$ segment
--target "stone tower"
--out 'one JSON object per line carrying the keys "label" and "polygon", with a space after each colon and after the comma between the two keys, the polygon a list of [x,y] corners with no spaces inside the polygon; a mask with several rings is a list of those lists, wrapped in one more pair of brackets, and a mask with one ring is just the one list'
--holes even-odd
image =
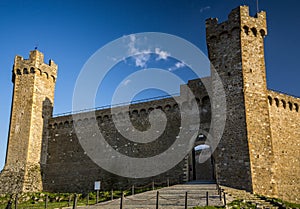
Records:
{"label": "stone tower", "polygon": [[[44,55],[40,52],[36,50],[30,52],[29,59],[24,59],[20,56],[16,56],[14,61],[12,82],[14,83],[13,98],[12,104],[10,126],[7,150],[6,161],[4,170],[1,174],[1,179],[5,184],[7,188],[1,188],[7,192],[42,191],[41,164],[45,163],[45,158],[43,153],[46,149],[46,144],[47,136],[47,121],[52,115],[54,93],[57,71],[57,66],[51,59],[48,64],[44,64]],[[8,173],[12,174],[9,179]]]}
{"label": "stone tower", "polygon": [[217,179],[220,184],[243,189],[261,194],[269,195],[276,194],[276,190],[272,168],[274,163],[268,106],[264,54],[264,38],[267,34],[266,19],[266,12],[260,12],[254,17],[249,16],[249,8],[246,6],[240,6],[230,13],[227,21],[219,24],[217,19],[210,19],[206,20],[207,41],[210,60],[221,78],[226,92],[227,112],[227,119],[224,134],[215,154],[216,162],[216,171]]}

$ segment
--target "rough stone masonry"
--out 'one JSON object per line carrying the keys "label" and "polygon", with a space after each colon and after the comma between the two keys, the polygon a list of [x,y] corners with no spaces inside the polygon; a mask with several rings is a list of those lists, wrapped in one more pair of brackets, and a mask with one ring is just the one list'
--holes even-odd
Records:
{"label": "rough stone masonry", "polygon": [[[182,86],[179,97],[183,103],[178,104],[173,97],[129,105],[130,112],[122,112],[121,107],[118,115],[111,115],[111,108],[98,110],[92,118],[89,112],[79,113],[76,122],[71,115],[52,117],[54,93],[57,71],[57,65],[51,60],[46,64],[42,53],[36,50],[30,52],[29,60],[17,55],[14,62],[12,82],[14,86],[6,164],[0,175],[0,193],[8,193],[42,191],[61,192],[81,192],[93,190],[93,182],[100,179],[103,183],[103,189],[118,188],[126,188],[131,185],[144,185],[154,181],[158,182],[168,180],[174,183],[179,183],[195,180],[215,181],[222,185],[245,190],[264,195],[276,197],[300,203],[300,117],[299,109],[300,99],[267,89],[264,54],[264,38],[267,34],[266,12],[258,12],[255,17],[250,17],[248,6],[240,6],[230,13],[227,21],[221,23],[215,18],[206,20],[206,36],[209,58],[222,80],[225,89],[227,106],[225,130],[216,150],[205,163],[199,164],[194,159],[200,154],[193,149],[180,163],[170,170],[160,175],[145,179],[125,178],[109,173],[95,164],[86,154],[80,145],[73,126],[78,126],[88,137],[92,137],[91,124],[98,124],[100,130],[112,147],[118,147],[118,151],[131,157],[148,157],[161,153],[173,143],[179,133],[181,117],[180,110],[187,110],[187,114],[193,114],[193,106],[198,105],[201,120],[199,136],[194,145],[204,144],[211,124],[217,122],[218,118],[211,117],[211,108],[214,104],[204,88],[203,82],[211,82],[213,95],[218,96],[218,89],[214,85],[216,76],[192,80]],[[124,114],[129,114],[132,124],[140,131],[147,130],[150,126],[148,114],[155,109],[163,110],[168,121],[165,130],[159,138],[153,142],[144,145],[131,143],[116,130],[112,119],[116,116],[121,124]],[[197,104],[192,104],[185,92],[187,87],[191,89],[196,98]],[[124,131],[127,126],[123,124]]]}

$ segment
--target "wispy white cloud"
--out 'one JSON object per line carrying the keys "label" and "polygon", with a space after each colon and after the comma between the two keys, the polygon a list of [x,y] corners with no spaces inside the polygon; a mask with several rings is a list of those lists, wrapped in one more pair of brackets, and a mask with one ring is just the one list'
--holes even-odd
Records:
{"label": "wispy white cloud", "polygon": [[128,45],[129,49],[129,53],[132,54],[134,54],[138,51],[135,46],[136,38],[134,34],[132,34],[129,36],[130,40],[130,41]]}
{"label": "wispy white cloud", "polygon": [[175,65],[175,67],[180,68],[185,67],[187,65],[185,63],[181,62],[177,62]]}
{"label": "wispy white cloud", "polygon": [[200,8],[200,13],[204,13],[203,12],[211,9],[211,7],[209,6],[204,7]]}
{"label": "wispy white cloud", "polygon": [[135,66],[138,67],[145,68],[150,58],[150,50],[139,50],[136,46],[136,36],[133,34],[131,34],[130,37],[130,41],[128,45],[129,50],[129,54],[134,56],[131,57],[133,58],[135,62]]}
{"label": "wispy white cloud", "polygon": [[174,63],[176,64],[168,69],[169,71],[173,71],[187,66],[184,62],[176,62],[178,63]]}
{"label": "wispy white cloud", "polygon": [[149,61],[151,57],[151,54],[157,56],[156,61],[161,60],[167,60],[170,55],[171,54],[166,51],[162,50],[163,49],[156,47],[158,48],[152,49],[150,51],[151,46],[150,45],[148,49],[141,49],[138,47],[140,43],[136,36],[133,34],[129,36],[128,50],[128,54],[131,55],[132,59],[134,60],[136,68],[137,67],[146,68]]}
{"label": "wispy white cloud", "polygon": [[148,62],[150,58],[150,54],[148,53],[141,53],[141,54],[134,56],[136,68],[137,67],[145,68],[147,66],[147,62]]}
{"label": "wispy white cloud", "polygon": [[156,60],[162,60],[160,59],[165,60],[171,55],[167,52],[165,51],[163,51],[159,48],[155,48],[155,54],[158,56]]}

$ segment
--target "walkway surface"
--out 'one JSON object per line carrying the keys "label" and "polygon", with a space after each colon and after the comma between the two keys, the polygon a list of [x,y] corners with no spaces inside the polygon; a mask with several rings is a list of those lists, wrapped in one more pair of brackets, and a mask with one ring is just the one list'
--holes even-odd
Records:
{"label": "walkway surface", "polygon": [[[183,209],[185,206],[185,199],[186,191],[188,194],[188,199],[187,204],[189,209],[195,206],[206,206],[206,192],[208,192],[209,199],[208,204],[218,206],[223,205],[223,201],[220,201],[220,197],[216,188],[216,184],[181,184],[177,185],[138,194],[124,197],[123,202],[123,209],[156,209],[156,201],[157,191],[159,192],[159,209]],[[120,199],[116,199],[116,200],[100,203],[99,204],[87,207],[81,207],[79,208],[98,209],[120,209]]]}
{"label": "walkway surface", "polygon": [[[185,196],[187,191],[188,197],[187,205],[189,209],[196,206],[204,206],[207,204],[206,195],[207,191],[209,197],[208,201],[208,205],[213,206],[224,206],[224,194],[225,191],[226,195],[226,202],[229,203],[235,200],[242,200],[249,203],[254,204],[256,208],[261,209],[280,209],[285,207],[279,205],[275,205],[258,196],[251,193],[245,191],[222,186],[220,187],[223,191],[221,197],[222,200],[220,200],[216,184],[211,183],[195,182],[191,182],[184,184],[176,185],[160,189],[129,196],[125,196],[123,200],[123,209],[156,209],[157,190],[159,195],[158,208],[161,209],[181,209],[185,208]],[[92,209],[120,209],[120,199],[116,199],[114,200],[101,203],[91,206],[83,206],[77,208],[79,209],[83,208]],[[229,208],[234,208],[234,206],[228,207]],[[66,209],[71,209],[70,208],[64,208]]]}

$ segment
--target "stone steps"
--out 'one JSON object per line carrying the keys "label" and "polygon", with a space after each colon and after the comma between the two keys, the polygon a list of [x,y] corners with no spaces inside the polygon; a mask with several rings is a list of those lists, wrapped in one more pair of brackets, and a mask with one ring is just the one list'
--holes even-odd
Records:
{"label": "stone steps", "polygon": [[[223,206],[223,194],[221,202],[215,184],[181,184],[163,188],[162,189],[150,191],[134,195],[129,196],[125,196],[123,200],[123,209],[156,209],[156,202],[157,190],[159,193],[159,209],[180,209],[184,208],[185,204],[185,193],[188,192],[188,200],[187,204],[189,209],[196,206],[206,206],[206,191],[209,195],[209,205],[218,206]],[[235,200],[241,200],[255,204],[258,209],[278,209],[278,207],[248,192],[241,190],[225,187],[222,186],[222,188],[226,194],[226,202],[229,203]],[[78,207],[79,208],[98,209],[120,209],[120,199],[116,199],[114,200],[105,202],[97,204],[92,206]]]}
{"label": "stone steps", "polygon": [[[183,184],[181,185],[176,185],[159,189],[159,190],[150,191],[134,195],[124,197],[123,202],[123,209],[156,209],[156,201],[157,191],[159,192],[159,209],[180,209],[184,208],[185,204],[185,195],[188,191],[188,199],[187,204],[189,209],[195,206],[206,206],[206,191],[209,195],[209,205],[221,206],[223,203],[220,199],[215,184]],[[97,204],[97,205],[82,207],[80,208],[97,209],[120,209],[120,198],[115,200],[109,201]]]}
{"label": "stone steps", "polygon": [[268,202],[260,198],[249,192],[243,191],[245,190],[240,190],[222,186],[222,188],[226,194],[227,202],[231,202],[234,200],[243,200],[246,202],[250,202],[257,205],[257,208],[264,209],[277,209],[280,207],[276,206],[275,206]]}

